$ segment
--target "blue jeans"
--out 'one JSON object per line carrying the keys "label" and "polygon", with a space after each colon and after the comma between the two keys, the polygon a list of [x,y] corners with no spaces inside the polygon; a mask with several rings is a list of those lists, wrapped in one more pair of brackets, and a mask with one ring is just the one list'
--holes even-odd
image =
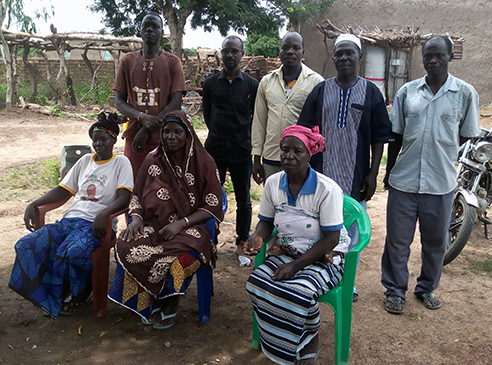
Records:
{"label": "blue jeans", "polygon": [[239,244],[239,241],[246,241],[250,236],[249,231],[250,231],[252,211],[250,195],[251,176],[252,168],[252,161],[250,157],[249,159],[235,163],[231,163],[224,161],[216,161],[220,179],[222,186],[225,182],[226,171],[229,170],[229,171],[234,188],[235,197],[237,206],[236,215],[236,232],[237,236],[236,240],[236,244]]}

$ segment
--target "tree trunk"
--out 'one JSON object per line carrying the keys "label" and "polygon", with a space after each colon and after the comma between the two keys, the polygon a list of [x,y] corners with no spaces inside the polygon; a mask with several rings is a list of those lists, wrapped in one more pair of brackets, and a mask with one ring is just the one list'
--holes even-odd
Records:
{"label": "tree trunk", "polygon": [[82,57],[88,68],[91,75],[91,90],[95,88],[95,93],[96,103],[100,102],[99,101],[99,95],[97,87],[98,83],[98,80],[96,74],[88,57],[87,56],[88,49],[86,48],[82,54]]}
{"label": "tree trunk", "polygon": [[18,47],[18,45],[11,46],[10,52],[12,57],[12,100],[13,104],[15,104],[17,97],[17,91],[19,84],[19,77],[17,59],[17,53]]}
{"label": "tree trunk", "polygon": [[35,102],[35,98],[37,95],[37,81],[36,72],[32,64],[29,62],[28,57],[29,52],[30,48],[28,40],[26,40],[24,44],[23,61],[23,62],[25,66],[28,70],[30,74],[31,82],[31,93],[29,98],[29,102],[33,103]]}
{"label": "tree trunk", "polygon": [[[13,90],[14,90],[13,83],[13,75],[12,60],[12,56],[7,42],[4,37],[4,36],[2,31],[0,27],[1,48],[2,52],[2,57],[4,61],[6,70],[6,80],[7,84],[6,99],[6,105],[7,109],[12,108],[12,101],[14,97]],[[3,17],[1,17],[2,22],[0,24],[3,23]]]}
{"label": "tree trunk", "polygon": [[40,50],[40,54],[41,54],[45,62],[46,68],[47,77],[47,81],[55,96],[55,102],[58,102],[60,92],[58,89],[57,85],[53,80],[50,64],[46,54],[44,50]]}
{"label": "tree trunk", "polygon": [[161,10],[168,26],[170,31],[171,52],[175,55],[181,58],[182,52],[182,39],[187,18],[191,15],[194,6],[196,5],[194,1],[187,1],[187,7],[182,7],[177,10],[173,9],[172,2],[167,1],[163,4],[156,3]]}

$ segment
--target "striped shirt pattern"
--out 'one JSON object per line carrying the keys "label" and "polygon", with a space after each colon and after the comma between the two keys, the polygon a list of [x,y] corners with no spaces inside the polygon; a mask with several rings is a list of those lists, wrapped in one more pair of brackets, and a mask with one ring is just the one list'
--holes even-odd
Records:
{"label": "striped shirt pattern", "polygon": [[[362,117],[364,104],[366,98],[367,80],[359,78],[357,83],[351,87],[345,90],[337,85],[335,77],[325,81],[323,103],[323,114],[322,133],[325,138],[325,145],[326,149],[323,153],[323,173],[335,180],[342,189],[345,194],[351,194],[356,163],[357,145],[353,142],[357,140],[357,134]],[[336,144],[331,142],[336,140]]]}

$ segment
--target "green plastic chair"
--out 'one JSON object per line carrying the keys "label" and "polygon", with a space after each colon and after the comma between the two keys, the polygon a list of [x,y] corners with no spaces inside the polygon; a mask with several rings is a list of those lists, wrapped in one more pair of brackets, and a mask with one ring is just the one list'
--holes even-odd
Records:
{"label": "green plastic chair", "polygon": [[[333,308],[335,316],[335,364],[348,364],[350,348],[353,296],[353,292],[357,267],[358,257],[361,251],[368,245],[371,235],[371,226],[369,218],[364,208],[354,199],[347,195],[344,195],[343,213],[344,219],[344,225],[347,230],[356,222],[358,229],[359,242],[351,251],[347,253],[346,258],[343,277],[340,283],[333,289],[321,296],[318,301],[329,305]],[[261,250],[255,259],[255,269],[264,262],[266,255],[266,243],[276,236],[276,227],[270,237],[265,241]],[[255,349],[260,349],[259,329],[257,323],[256,316],[253,314],[253,339],[251,347]]]}

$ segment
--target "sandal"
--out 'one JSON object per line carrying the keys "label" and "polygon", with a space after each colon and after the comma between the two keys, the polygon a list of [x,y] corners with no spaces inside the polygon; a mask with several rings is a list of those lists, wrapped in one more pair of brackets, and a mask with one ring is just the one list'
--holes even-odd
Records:
{"label": "sandal", "polygon": [[313,359],[312,363],[314,363],[317,359],[319,356],[321,349],[321,347],[318,347],[315,353],[309,353],[302,356],[301,357],[300,352],[297,352],[296,355],[296,362],[293,363],[295,364],[300,360],[304,360]]}
{"label": "sandal", "polygon": [[416,297],[422,301],[425,308],[433,310],[441,308],[442,304],[435,294],[432,292],[428,293],[415,293]]}
{"label": "sandal", "polygon": [[[148,320],[142,317],[141,320],[141,322],[145,325],[153,325],[155,323],[159,316],[155,316],[155,317],[152,321],[148,321]],[[161,307],[157,308],[156,308],[151,311],[151,318],[153,314],[154,314],[161,311]]]}
{"label": "sandal", "polygon": [[395,314],[400,314],[404,313],[404,309],[403,305],[405,301],[404,299],[398,296],[387,296],[386,302],[385,305],[385,310],[390,313]]}
{"label": "sandal", "polygon": [[359,299],[359,295],[356,289],[355,288],[354,286],[353,295],[353,302],[357,302]]}
{"label": "sandal", "polygon": [[89,296],[84,300],[80,300],[80,301],[72,297],[67,301],[64,302],[62,307],[60,310],[60,315],[65,316],[71,316],[76,314],[83,310],[92,298],[92,291]]}
{"label": "sandal", "polygon": [[166,329],[172,327],[175,321],[174,318],[175,318],[177,313],[169,314],[171,315],[165,315],[161,310],[160,314],[162,322],[163,321],[167,319],[173,319],[171,323],[169,325],[161,326],[156,326],[155,321],[154,322],[152,325],[154,329],[163,330],[161,329]]}

